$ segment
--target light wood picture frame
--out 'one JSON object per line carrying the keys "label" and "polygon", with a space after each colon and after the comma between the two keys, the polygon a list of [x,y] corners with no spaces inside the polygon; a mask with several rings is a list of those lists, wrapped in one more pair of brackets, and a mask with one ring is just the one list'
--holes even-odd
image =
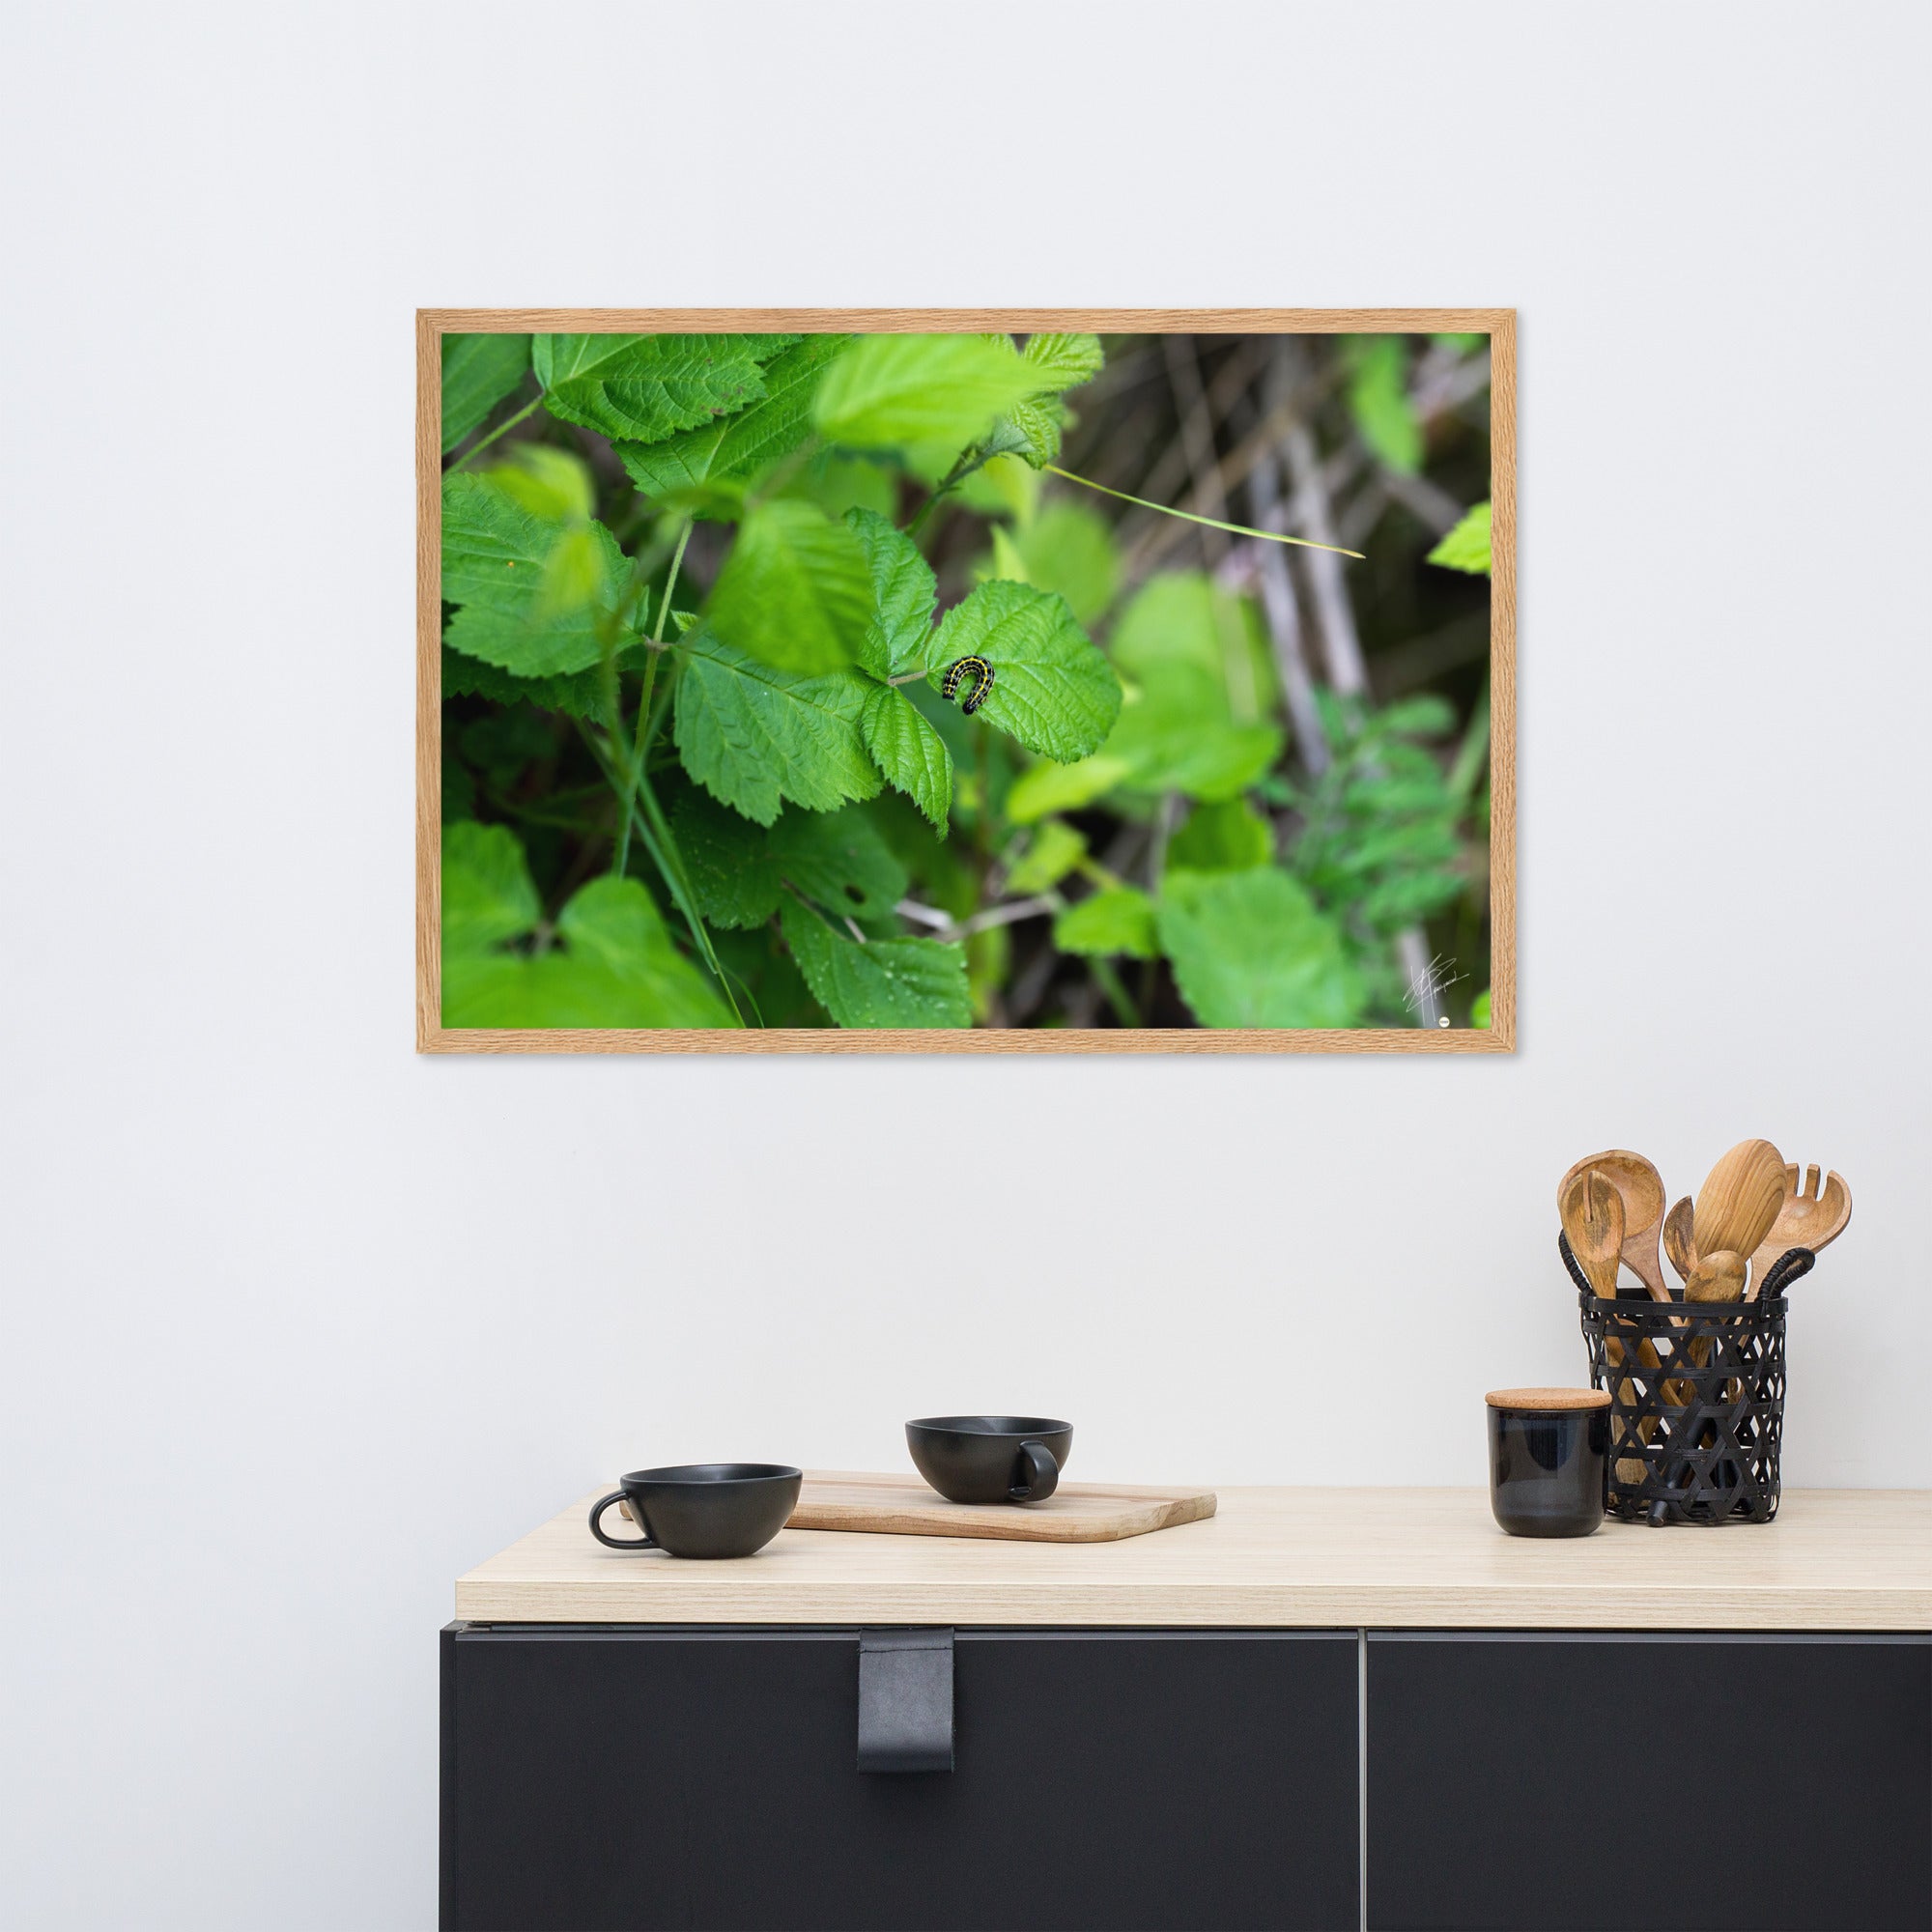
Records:
{"label": "light wood picture frame", "polygon": [[[424,1053],[1511,1053],[1516,1047],[1516,312],[1506,308],[1186,309],[545,309],[439,308],[417,311],[416,1049]],[[760,1027],[448,1027],[442,1023],[441,917],[443,611],[441,601],[442,356],[444,335],[602,333],[969,334],[1073,331],[1108,336],[1488,336],[1492,572],[1489,613],[1489,1025],[1274,1027],[986,1026],[930,1028]]]}

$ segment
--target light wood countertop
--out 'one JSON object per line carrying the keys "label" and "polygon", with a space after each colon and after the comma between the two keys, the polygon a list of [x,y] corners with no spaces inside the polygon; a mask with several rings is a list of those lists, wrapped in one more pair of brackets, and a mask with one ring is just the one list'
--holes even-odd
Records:
{"label": "light wood countertop", "polygon": [[590,1495],[458,1579],[455,1615],[473,1622],[1026,1625],[1181,1627],[1932,1630],[1932,1492],[1787,1491],[1774,1524],[1657,1528],[1609,1522],[1586,1540],[1537,1541],[1508,1537],[1495,1526],[1482,1489],[1222,1489],[1216,1517],[1120,1542],[1064,1545],[787,1529],[753,1558],[710,1563],[608,1551],[585,1526]]}

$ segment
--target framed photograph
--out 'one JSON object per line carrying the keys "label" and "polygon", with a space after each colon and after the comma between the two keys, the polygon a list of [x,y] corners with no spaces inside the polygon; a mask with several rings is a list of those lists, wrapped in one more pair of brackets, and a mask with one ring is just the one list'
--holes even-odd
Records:
{"label": "framed photograph", "polygon": [[417,1049],[432,1052],[871,1051],[1511,1051],[1514,1047],[1514,310],[419,311]]}

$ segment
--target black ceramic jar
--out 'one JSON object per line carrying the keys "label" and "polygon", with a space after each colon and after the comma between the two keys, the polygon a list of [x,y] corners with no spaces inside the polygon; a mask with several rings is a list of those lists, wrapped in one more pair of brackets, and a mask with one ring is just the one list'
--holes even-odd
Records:
{"label": "black ceramic jar", "polygon": [[1496,1522],[1509,1534],[1551,1538],[1588,1536],[1602,1523],[1605,1511],[1609,1393],[1604,1389],[1520,1388],[1493,1391],[1487,1396],[1492,1504]]}

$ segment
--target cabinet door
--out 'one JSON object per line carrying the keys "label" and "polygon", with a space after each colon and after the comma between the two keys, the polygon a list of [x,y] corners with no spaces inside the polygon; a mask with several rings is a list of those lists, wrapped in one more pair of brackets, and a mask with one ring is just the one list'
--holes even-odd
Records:
{"label": "cabinet door", "polygon": [[1312,1928],[1341,1932],[1358,1925],[1357,1644],[1353,1634],[956,1633],[953,1772],[882,1776],[856,1770],[859,1632],[466,1628],[443,1634],[443,1926],[463,1932],[599,1932],[653,1927],[920,1932],[920,1928]]}
{"label": "cabinet door", "polygon": [[1932,1641],[1924,1638],[1543,1634],[1496,1635],[1371,1635],[1368,1642],[1368,1924],[1374,1928],[1527,1932],[1880,1932],[1932,1927]]}

